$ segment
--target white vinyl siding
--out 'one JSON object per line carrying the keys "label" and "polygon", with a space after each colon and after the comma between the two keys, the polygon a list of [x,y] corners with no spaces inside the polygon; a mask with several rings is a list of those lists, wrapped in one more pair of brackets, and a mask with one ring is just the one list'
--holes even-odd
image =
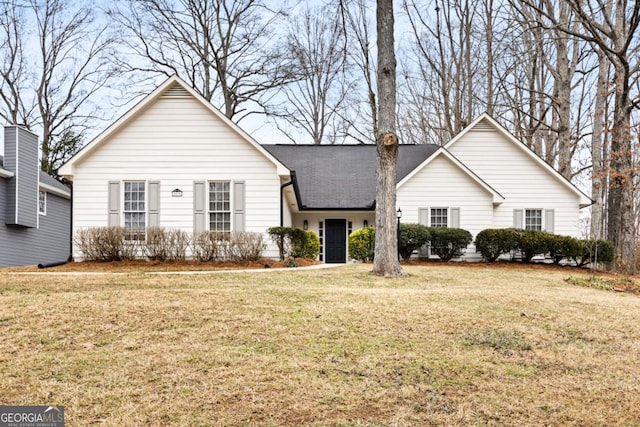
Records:
{"label": "white vinyl siding", "polygon": [[[527,153],[529,149],[521,144],[517,145],[498,130],[477,130],[471,129],[458,140],[446,148],[505,198],[503,203],[495,207],[492,226],[496,228],[512,227],[517,224],[515,216],[517,210],[522,210],[522,222],[518,228],[524,228],[524,209],[542,207],[544,211],[550,210],[554,211],[553,232],[557,234],[579,236],[579,197],[563,183]],[[543,223],[543,229],[547,229]]]}
{"label": "white vinyl siding", "polygon": [[[202,203],[201,229],[208,229],[208,181],[242,182],[245,202],[241,212],[232,211],[232,222],[241,217],[246,231],[265,233],[265,241],[270,242],[264,256],[277,257],[278,252],[266,235],[266,229],[280,224],[280,180],[275,165],[247,141],[243,140],[234,129],[219,119],[193,98],[161,98],[151,104],[119,131],[74,166],[74,230],[108,225],[105,213],[109,192],[107,182],[121,183],[126,180],[161,180],[158,203],[160,211],[158,226],[193,233],[196,229],[195,205],[200,203],[196,193],[201,190],[205,197]],[[110,221],[123,221],[116,216],[123,211],[121,206],[109,214]],[[175,189],[182,190],[182,197],[172,197],[170,192]],[[289,207],[285,205],[285,220],[290,216]],[[202,189],[195,183],[203,183]]]}
{"label": "white vinyl siding", "polygon": [[[493,195],[458,167],[453,161],[441,155],[434,159],[424,168],[397,189],[397,206],[401,208],[403,212],[402,223],[419,223],[430,226],[431,208],[448,208],[447,226],[466,229],[474,236],[483,229],[492,227],[493,221]],[[475,247],[471,244],[465,254],[465,259],[474,260],[476,256]]]}

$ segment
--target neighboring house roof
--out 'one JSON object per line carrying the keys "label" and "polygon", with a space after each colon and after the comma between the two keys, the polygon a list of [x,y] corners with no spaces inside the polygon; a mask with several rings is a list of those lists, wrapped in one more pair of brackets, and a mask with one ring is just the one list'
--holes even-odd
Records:
{"label": "neighboring house roof", "polygon": [[[39,184],[40,190],[55,194],[66,199],[70,199],[71,195],[70,189],[65,185],[43,171],[39,171]],[[0,156],[0,177],[7,178],[11,178],[15,174],[2,168],[4,159],[3,156]]]}
{"label": "neighboring house roof", "polygon": [[563,185],[578,196],[580,200],[580,208],[586,207],[591,205],[595,202],[566,178],[558,172],[555,168],[545,161],[530,148],[516,137],[487,113],[483,113],[473,121],[450,141],[444,145],[444,149],[448,149],[467,134],[471,130],[478,125],[483,126],[490,126],[494,128],[504,135],[509,141],[522,150],[522,152],[535,162],[541,166]]}
{"label": "neighboring house roof", "polygon": [[225,116],[221,112],[186,83],[176,75],[173,75],[164,82],[89,143],[64,164],[59,170],[59,174],[72,179],[74,173],[73,166],[87,156],[102,144],[109,140],[109,138],[133,120],[150,105],[167,92],[174,91],[178,87],[185,90],[220,120],[235,131],[239,136],[250,144],[259,152],[267,158],[276,166],[278,175],[284,176],[288,176],[290,172],[286,168],[247,133]]}
{"label": "neighboring house roof", "polygon": [[[376,187],[376,157],[377,153],[375,145],[262,145],[265,149],[271,153],[296,175],[298,205],[301,210],[327,210],[332,209],[355,210],[371,210],[375,209]],[[400,145],[399,150],[396,182],[399,182],[439,149],[438,145],[424,144],[422,145]]]}
{"label": "neighboring house roof", "polygon": [[60,182],[51,176],[40,170],[39,181],[40,190],[42,190],[54,194],[67,199],[70,199],[71,195],[70,188]]}
{"label": "neighboring house roof", "polygon": [[4,164],[4,160],[3,156],[0,156],[0,177],[6,178],[10,178],[14,176],[15,175],[11,172],[7,170],[3,169]]}

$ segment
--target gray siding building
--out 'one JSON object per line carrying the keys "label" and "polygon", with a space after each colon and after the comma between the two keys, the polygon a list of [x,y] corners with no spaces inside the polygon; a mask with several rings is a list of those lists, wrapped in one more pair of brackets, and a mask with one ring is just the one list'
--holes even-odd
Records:
{"label": "gray siding building", "polygon": [[0,267],[54,263],[67,260],[70,254],[71,193],[69,188],[40,170],[38,155],[38,136],[18,126],[7,126],[4,131],[4,156],[0,156]]}

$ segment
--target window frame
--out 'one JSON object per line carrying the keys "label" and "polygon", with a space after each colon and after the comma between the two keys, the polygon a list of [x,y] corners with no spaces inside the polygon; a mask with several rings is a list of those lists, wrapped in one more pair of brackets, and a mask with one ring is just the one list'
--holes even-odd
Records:
{"label": "window frame", "polygon": [[[430,207],[428,212],[429,218],[429,226],[431,227],[448,228],[450,221],[450,215],[448,207]],[[438,219],[438,218],[442,219],[442,215],[435,215],[432,213],[436,210],[441,211],[441,213],[444,212],[445,225],[434,225],[434,218]]]}
{"label": "window frame", "polygon": [[[147,215],[148,206],[147,199],[148,194],[147,187],[147,182],[144,180],[123,180],[122,205],[122,215],[123,227],[125,230],[125,239],[128,241],[146,241]],[[138,219],[135,223],[140,224],[140,214],[141,214],[143,228],[138,227],[134,228],[130,225],[134,223],[133,219],[128,221],[126,216],[138,214]],[[136,194],[140,194],[140,184],[142,187],[142,201],[139,198],[127,200],[127,193]],[[134,190],[128,190],[127,186],[132,184],[136,184],[139,186]],[[132,204],[135,203],[137,209],[132,209]],[[140,202],[142,205],[142,209],[140,209]],[[129,202],[129,210],[127,205]]]}
{"label": "window frame", "polygon": [[[229,235],[233,229],[233,215],[232,182],[229,180],[207,180],[207,226],[209,231]],[[211,186],[223,184],[223,187],[221,191]],[[212,220],[213,215],[222,215],[222,219]],[[222,199],[218,199],[218,194],[222,194]],[[212,194],[216,195],[212,201]],[[221,207],[221,209],[211,209],[213,208]],[[218,228],[222,224],[222,229]]]}
{"label": "window frame", "polygon": [[47,208],[47,192],[40,190],[39,189],[38,200],[38,214],[41,215],[46,216]]}
{"label": "window frame", "polygon": [[[523,215],[523,229],[531,231],[544,231],[544,209],[540,208],[525,208]],[[536,212],[540,215],[537,218],[529,216],[529,213],[534,213],[532,212]],[[535,225],[536,228],[529,226],[531,225]],[[531,222],[537,220],[535,224]],[[539,228],[536,227],[539,225]]]}

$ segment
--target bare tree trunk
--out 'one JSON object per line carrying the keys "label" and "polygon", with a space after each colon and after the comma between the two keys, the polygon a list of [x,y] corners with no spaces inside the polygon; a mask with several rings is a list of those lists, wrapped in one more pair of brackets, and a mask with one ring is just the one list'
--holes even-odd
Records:
{"label": "bare tree trunk", "polygon": [[635,220],[632,215],[634,209],[633,202],[633,181],[632,147],[630,135],[630,114],[631,108],[629,100],[628,64],[618,60],[614,60],[614,66],[616,73],[614,80],[616,88],[614,112],[614,119],[610,155],[610,178],[607,214],[608,219],[607,236],[616,248],[618,259],[618,268],[625,270],[636,268],[632,265],[636,245],[634,229]]}
{"label": "bare tree trunk", "polygon": [[493,0],[486,0],[484,3],[485,11],[484,9],[486,22],[485,25],[486,57],[486,101],[487,105],[486,110],[488,114],[492,116],[494,113],[494,105],[495,101],[494,97],[493,76],[494,65],[493,48],[494,35],[493,28],[493,20],[494,4]]}
{"label": "bare tree trunk", "polygon": [[376,136],[377,154],[376,177],[376,227],[375,250],[373,274],[389,277],[398,277],[406,275],[398,260],[396,209],[396,177],[398,150],[398,140],[395,129],[396,119],[396,63],[394,47],[394,25],[393,0],[378,0],[377,5],[378,65],[378,73],[377,82],[379,98],[378,119],[379,132]]}
{"label": "bare tree trunk", "polygon": [[[558,171],[567,179],[571,179],[571,134],[570,130],[571,114],[570,106],[571,96],[571,82],[573,78],[573,68],[569,58],[569,37],[563,36],[560,30],[556,30],[556,36],[554,40],[556,48],[556,67],[549,67],[554,75],[554,97],[553,102],[555,105],[554,129],[557,134],[557,145]],[[569,13],[565,4],[560,7],[560,21],[563,26],[568,25]]]}
{"label": "bare tree trunk", "polygon": [[591,211],[591,216],[590,233],[591,237],[596,239],[603,238],[607,233],[604,217],[604,203],[605,185],[607,178],[607,171],[603,156],[604,149],[606,103],[608,96],[609,74],[609,62],[605,55],[598,49],[599,64],[594,112],[593,131],[591,141],[592,171],[592,193],[591,197],[594,202]]}

